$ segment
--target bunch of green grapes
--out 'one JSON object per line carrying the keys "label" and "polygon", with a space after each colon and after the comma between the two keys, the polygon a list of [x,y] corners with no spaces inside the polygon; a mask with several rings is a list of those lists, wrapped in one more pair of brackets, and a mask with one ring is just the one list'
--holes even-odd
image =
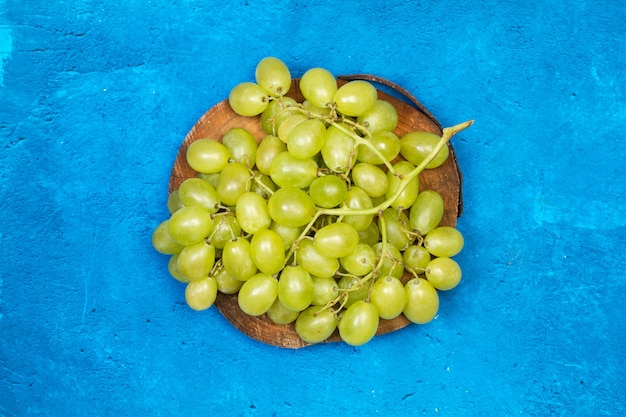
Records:
{"label": "bunch of green grapes", "polygon": [[[436,316],[439,306],[438,292],[453,289],[461,279],[461,268],[453,258],[464,247],[463,235],[453,227],[439,226],[445,210],[441,195],[433,190],[420,190],[419,175],[424,169],[436,169],[448,159],[447,141],[459,131],[470,125],[471,121],[444,130],[442,137],[426,132],[411,132],[400,137],[394,133],[399,118],[393,104],[378,98],[377,90],[369,81],[351,81],[339,86],[333,74],[324,68],[312,68],[299,79],[303,103],[286,96],[292,84],[291,72],[281,60],[269,56],[258,63],[255,74],[256,82],[244,82],[235,86],[229,96],[229,105],[239,115],[258,118],[265,136],[259,141],[246,128],[232,128],[221,138],[202,138],[191,143],[185,157],[198,176],[186,180],[168,197],[169,218],[156,227],[151,240],[157,251],[170,256],[169,269],[172,276],[186,284],[185,297],[190,308],[201,310],[211,307],[218,293],[237,294],[239,308],[251,317],[266,314],[275,324],[295,323],[295,331],[306,343],[324,342],[338,328],[341,339],[354,346],[365,344],[375,336],[381,319],[393,319],[403,314],[413,323],[427,323]],[[407,270],[411,278],[401,280]]]}

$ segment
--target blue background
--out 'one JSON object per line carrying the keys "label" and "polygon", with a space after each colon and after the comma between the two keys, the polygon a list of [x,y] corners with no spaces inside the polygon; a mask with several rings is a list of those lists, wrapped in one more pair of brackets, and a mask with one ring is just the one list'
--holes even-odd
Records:
{"label": "blue background", "polygon": [[[625,196],[626,116],[626,9],[622,1],[470,1],[306,2],[289,0],[220,2],[194,0],[86,1],[0,0],[0,415],[299,416],[327,415],[434,416],[614,416],[626,414]],[[335,74],[370,73],[392,80],[416,95],[445,126],[474,118],[477,122],[453,142],[464,177],[465,210],[457,225],[467,238],[464,250],[457,258],[465,273],[461,286],[443,295],[437,320],[380,337],[359,348],[334,343],[290,351],[262,344],[236,331],[214,308],[198,314],[184,305],[184,286],[167,276],[166,258],[153,250],[149,241],[153,228],[166,217],[167,182],[179,145],[197,119],[241,81],[252,81],[255,64],[268,54],[282,58],[296,77],[313,66],[323,66]]]}

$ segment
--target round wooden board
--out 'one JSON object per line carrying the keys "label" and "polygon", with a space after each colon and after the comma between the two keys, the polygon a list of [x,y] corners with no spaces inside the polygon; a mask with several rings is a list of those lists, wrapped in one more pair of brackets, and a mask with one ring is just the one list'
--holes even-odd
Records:
{"label": "round wooden board", "polygon": [[[196,173],[188,164],[186,158],[187,149],[193,141],[203,138],[211,138],[219,141],[228,130],[234,127],[240,127],[249,130],[259,143],[266,135],[261,128],[258,117],[246,117],[238,115],[229,107],[228,100],[223,100],[206,112],[195,124],[185,138],[176,157],[169,182],[169,192],[176,190],[185,179],[195,177]],[[228,295],[219,293],[214,303],[223,316],[236,328],[250,337],[264,343],[284,348],[299,348],[309,345],[297,336],[294,324],[286,325],[276,325],[265,315],[256,317],[248,316],[239,308],[236,294]],[[445,210],[441,225],[454,226],[462,210],[462,198],[461,194],[462,178],[452,146],[448,144],[450,155],[446,162],[436,169],[423,171],[420,175],[420,191],[430,189],[438,191],[443,197]],[[409,100],[415,102],[414,106],[396,97],[379,90],[379,98],[386,100],[394,105],[398,113],[398,125],[395,132],[399,137],[411,131],[427,131],[441,136],[442,132],[440,123],[409,94]],[[410,324],[409,320],[401,315],[393,320],[380,320],[377,336],[401,329]],[[380,82],[393,87],[406,97],[406,92],[386,80],[370,76],[349,76],[344,79],[340,76],[337,81],[340,86],[351,79],[363,78]],[[301,103],[304,99],[299,90],[299,79],[294,79],[288,95]],[[337,331],[326,342],[341,341]],[[411,277],[407,272],[403,278],[404,283]]]}

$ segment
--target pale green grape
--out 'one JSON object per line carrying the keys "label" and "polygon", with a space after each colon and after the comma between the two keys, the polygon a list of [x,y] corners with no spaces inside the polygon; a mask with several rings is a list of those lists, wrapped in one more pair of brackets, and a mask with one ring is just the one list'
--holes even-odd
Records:
{"label": "pale green grape", "polygon": [[381,318],[389,320],[398,317],[404,310],[406,299],[404,286],[398,278],[388,276],[377,280],[374,284],[371,293],[371,302],[376,308]]}
{"label": "pale green grape", "polygon": [[440,257],[431,260],[430,262],[426,267],[426,277],[431,284],[438,290],[450,290],[456,287],[459,283],[462,276],[462,272],[460,267],[456,261],[450,258],[444,257]]}
{"label": "pale green grape", "polygon": [[[371,220],[370,223],[365,229],[359,231],[359,235],[360,243],[363,243],[373,247],[377,243],[380,241],[380,232],[377,223]],[[344,220],[345,222],[345,217]]]}
{"label": "pale green grape", "polygon": [[267,202],[262,196],[254,192],[250,191],[241,195],[237,201],[235,209],[236,217],[238,223],[242,230],[252,235],[261,229],[266,229],[270,227],[272,220],[269,214]]}
{"label": "pale green grape", "polygon": [[[373,204],[371,199],[363,189],[357,186],[353,186],[347,193],[343,203],[343,207],[356,210],[373,208]],[[374,217],[374,214],[367,214],[363,215],[359,214],[344,215],[343,222],[350,224],[358,231],[364,231],[370,226]]]}
{"label": "pale green grape", "polygon": [[312,275],[323,277],[333,277],[339,268],[339,260],[335,257],[329,257],[320,253],[311,239],[304,239],[298,243],[296,255],[296,263],[304,268]]}
{"label": "pale green grape", "polygon": [[185,299],[188,306],[194,310],[199,311],[205,310],[211,307],[215,302],[217,295],[217,283],[215,279],[211,277],[207,277],[200,280],[189,282],[186,287],[185,292]]}
{"label": "pale green grape", "polygon": [[288,108],[299,106],[295,99],[288,97],[281,97],[280,99],[272,100],[264,111],[260,114],[260,123],[263,131],[269,135],[278,135],[278,129],[283,120],[295,113]]}
{"label": "pale green grape", "polygon": [[253,180],[249,189],[259,195],[265,199],[267,199],[277,190],[277,186],[268,175],[260,173],[257,169],[252,171]]}
{"label": "pale green grape", "polygon": [[353,252],[344,257],[340,258],[340,264],[347,273],[358,276],[364,276],[371,272],[376,264],[377,256],[374,250],[370,245],[363,243],[358,243]]}
{"label": "pale green grape", "polygon": [[304,226],[289,226],[271,221],[270,229],[276,232],[281,238],[283,242],[284,246],[284,251],[287,252],[291,247],[295,240],[299,238],[303,230]]}
{"label": "pale green grape", "polygon": [[461,233],[456,228],[447,226],[440,226],[429,232],[424,238],[424,247],[433,255],[439,257],[451,257],[461,252],[464,245],[464,239]]}
{"label": "pale green grape", "polygon": [[331,170],[338,173],[343,173],[352,168],[356,160],[356,155],[355,140],[348,134],[344,132],[341,128],[350,131],[350,127],[344,123],[340,123],[336,125],[332,125],[327,128],[326,136],[326,140],[323,145],[320,152],[325,165]]}
{"label": "pale green grape", "polygon": [[276,129],[276,134],[279,139],[285,143],[289,142],[288,141],[289,135],[294,128],[301,123],[309,119],[304,114],[298,113],[290,115],[281,120],[280,124]]}
{"label": "pale green grape", "polygon": [[283,306],[289,310],[296,311],[301,311],[310,306],[313,299],[313,281],[309,272],[301,266],[296,265],[294,266],[287,266],[281,271],[278,286],[278,296]]}
{"label": "pale green grape", "polygon": [[270,177],[274,183],[280,187],[287,187],[306,188],[310,186],[313,181],[317,178],[318,170],[318,166],[314,159],[298,159],[289,152],[285,151],[275,156],[270,166]]}
{"label": "pale green grape", "polygon": [[412,236],[408,232],[408,218],[404,212],[390,207],[383,211],[383,215],[387,237],[387,241],[395,246],[401,251],[405,249],[411,244],[413,240]]}
{"label": "pale green grape", "polygon": [[361,162],[356,164],[352,169],[352,179],[355,185],[362,189],[371,197],[379,197],[385,195],[389,187],[388,178],[386,174],[382,169],[375,165]]}
{"label": "pale green grape", "polygon": [[213,139],[207,138],[203,138],[194,141],[189,146],[186,153],[186,158],[188,163],[192,169],[200,173],[219,173],[228,163],[230,156],[228,149],[221,143]]}
{"label": "pale green grape", "polygon": [[368,111],[358,116],[357,121],[361,126],[363,126],[372,133],[382,131],[392,131],[397,127],[398,121],[398,114],[396,109],[390,102],[380,99],[378,99],[373,107]]}
{"label": "pale green grape", "polygon": [[332,102],[338,87],[336,80],[332,73],[323,68],[312,68],[305,72],[301,77],[299,87],[305,99],[315,106],[321,108],[329,107],[329,104]]}
{"label": "pale green grape", "polygon": [[288,136],[287,143],[287,148],[290,154],[299,159],[309,159],[314,157],[321,149],[326,140],[326,127],[323,122],[318,119],[310,119],[300,123],[291,130]]}
{"label": "pale green grape", "polygon": [[431,255],[423,246],[419,245],[411,245],[403,251],[403,260],[406,268],[410,269],[421,274],[431,260]]}
{"label": "pale green grape", "polygon": [[404,265],[401,251],[395,245],[387,243],[386,250],[383,254],[383,246],[382,242],[378,242],[373,247],[379,260],[382,256],[382,263],[379,272],[379,276],[385,277],[388,276],[393,276],[397,278],[401,278],[404,272]]}
{"label": "pale green grape", "polygon": [[169,220],[168,230],[172,239],[176,242],[185,246],[193,244],[201,241],[207,237],[213,225],[213,220],[209,211],[202,207],[198,206],[184,207],[173,213]]}
{"label": "pale green grape", "polygon": [[[401,144],[401,155],[416,166],[423,162],[429,154],[434,150],[435,146],[441,138],[435,134],[427,132],[416,131],[408,133],[402,136],[400,140]],[[449,150],[448,146],[444,146],[430,163],[426,165],[426,169],[433,169],[442,165],[447,159],[449,154]]]}
{"label": "pale green grape", "polygon": [[437,314],[439,306],[439,299],[437,291],[428,280],[420,278],[414,278],[405,283],[405,292],[406,302],[403,313],[407,319],[416,324],[424,324],[430,322]]}
{"label": "pale green grape", "polygon": [[174,213],[176,211],[184,206],[184,205],[180,200],[179,192],[177,188],[171,192],[168,196],[167,203],[168,211],[170,215]]}
{"label": "pale green grape", "polygon": [[256,168],[262,173],[266,175],[270,175],[270,166],[275,157],[279,154],[287,151],[287,147],[285,143],[275,136],[271,135],[268,135],[259,143],[255,159],[256,163]]}
{"label": "pale green grape", "polygon": [[190,281],[200,280],[206,278],[211,270],[215,262],[215,247],[203,241],[187,246],[178,254],[177,263],[178,270]]}
{"label": "pale green grape", "polygon": [[295,330],[299,337],[304,341],[312,344],[321,342],[329,338],[333,333],[337,327],[337,316],[329,309],[324,309],[320,306],[311,306],[300,313],[295,323]]}
{"label": "pale green grape", "polygon": [[251,184],[251,175],[249,170],[244,164],[237,162],[231,162],[223,169],[218,180],[216,190],[220,201],[225,205],[230,206],[234,206],[241,195],[250,190]]}
{"label": "pale green grape", "polygon": [[153,232],[152,237],[152,245],[159,253],[168,255],[172,255],[180,253],[184,246],[173,240],[169,232],[169,224],[170,220],[168,219],[158,225]]}
{"label": "pale green grape", "polygon": [[222,253],[222,260],[224,269],[232,277],[241,281],[245,281],[249,279],[257,273],[257,267],[252,258],[250,241],[242,237],[239,237],[234,240],[227,242],[224,247]]}
{"label": "pale green grape", "polygon": [[310,101],[306,100],[302,103],[302,107],[310,113],[321,116],[326,116],[330,115],[331,111],[331,107],[320,107],[313,105]]}
{"label": "pale green grape", "polygon": [[387,161],[392,161],[398,156],[401,146],[399,137],[394,132],[382,130],[384,131],[378,131],[372,134],[371,138],[368,139],[369,143],[377,150],[379,151],[383,158],[379,156],[369,147],[363,144],[358,147],[357,160],[361,162],[365,162],[377,165],[383,164]]}
{"label": "pale green grape", "polygon": [[357,301],[344,312],[338,325],[340,337],[348,344],[354,346],[360,346],[370,341],[375,336],[379,323],[379,315],[375,306],[370,303],[363,301]]}
{"label": "pale green grape", "polygon": [[313,286],[313,295],[311,303],[313,305],[323,306],[329,303],[337,298],[339,291],[338,286],[336,281],[333,277],[327,276],[329,277],[312,276]]}
{"label": "pale green grape", "polygon": [[344,308],[348,308],[358,301],[362,301],[367,299],[369,294],[371,283],[370,281],[365,281],[357,277],[350,275],[344,275],[339,279],[338,284],[339,291],[347,295],[347,298],[344,304]]}
{"label": "pale green grape", "polygon": [[431,190],[425,190],[419,193],[414,203],[410,208],[409,221],[410,228],[414,230],[422,236],[424,236],[438,226],[444,214],[444,202],[442,197],[437,191]]}
{"label": "pale green grape", "polygon": [[310,196],[304,191],[298,188],[292,187],[285,187],[277,190],[268,200],[268,209],[270,216],[274,222],[284,225],[294,227],[304,226],[312,220],[316,212],[316,208],[314,203]]}
{"label": "pale green grape", "polygon": [[338,222],[324,226],[317,231],[315,235],[314,242],[316,248],[323,256],[339,258],[346,256],[353,252],[359,241],[358,231],[350,223]]}
{"label": "pale green grape", "polygon": [[211,213],[216,213],[218,210],[220,201],[216,190],[209,182],[199,178],[188,178],[182,182],[179,188],[179,199],[184,206],[200,206],[205,208]]}
{"label": "pale green grape", "polygon": [[173,278],[180,282],[186,283],[190,281],[189,279],[182,274],[178,268],[177,264],[178,256],[179,255],[175,254],[170,257],[168,261],[168,271]]}
{"label": "pale green grape", "polygon": [[[395,200],[392,202],[391,207],[407,209],[412,206],[419,192],[419,175],[409,180],[409,183]],[[388,171],[387,174],[389,185],[388,190],[385,196],[388,199],[395,195],[402,183],[402,179]],[[407,161],[400,161],[392,165],[397,175],[404,176],[412,172],[416,168],[413,164]]]}
{"label": "pale green grape", "polygon": [[279,298],[277,298],[267,312],[266,311],[267,315],[273,323],[281,325],[286,325],[291,323],[296,320],[300,313],[299,311],[293,311],[286,308],[281,302]]}
{"label": "pale green grape", "polygon": [[327,175],[316,178],[309,187],[309,194],[317,207],[330,208],[335,207],[342,203],[345,199],[347,194],[347,186],[345,181],[335,175]]}
{"label": "pale green grape", "polygon": [[256,274],[244,283],[238,293],[238,304],[243,312],[251,316],[259,316],[267,312],[271,307],[277,298],[278,292],[278,280],[270,275],[263,272]]}
{"label": "pale green grape", "polygon": [[241,236],[241,228],[235,217],[232,213],[224,213],[215,217],[212,229],[210,232],[209,237],[210,243],[218,249],[223,249],[227,242]]}
{"label": "pale green grape", "polygon": [[231,161],[239,162],[250,168],[254,166],[258,144],[253,134],[245,128],[235,127],[227,131],[222,138],[223,145],[229,150]]}
{"label": "pale green grape", "polygon": [[217,288],[220,293],[227,294],[234,294],[238,292],[243,284],[244,281],[238,280],[228,273],[225,268],[221,268],[215,273],[214,277],[217,284]]}
{"label": "pale green grape", "polygon": [[256,83],[248,82],[242,82],[234,87],[230,92],[228,100],[230,106],[234,112],[242,116],[256,116],[262,113],[268,105],[269,101],[268,92]]}
{"label": "pale green grape", "polygon": [[285,260],[284,246],[280,235],[272,230],[268,229],[260,229],[251,237],[250,246],[251,257],[254,263],[260,271],[266,274],[271,275],[278,273],[283,267]]}
{"label": "pale green grape", "polygon": [[336,92],[333,99],[336,105],[337,111],[344,115],[357,117],[373,109],[378,99],[378,95],[374,86],[369,82],[361,80],[355,80],[342,85]]}
{"label": "pale green grape", "polygon": [[270,96],[277,97],[285,95],[289,90],[291,86],[291,75],[289,70],[285,63],[279,59],[274,57],[265,57],[257,65],[255,72],[255,80]]}

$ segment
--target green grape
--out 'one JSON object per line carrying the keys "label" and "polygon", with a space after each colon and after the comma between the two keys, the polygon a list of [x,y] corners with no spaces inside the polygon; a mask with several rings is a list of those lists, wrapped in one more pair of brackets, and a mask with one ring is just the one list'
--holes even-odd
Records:
{"label": "green grape", "polygon": [[260,115],[266,108],[269,102],[268,92],[256,83],[248,82],[242,82],[234,87],[229,94],[228,101],[233,111],[239,115],[248,117]]}
{"label": "green grape", "polygon": [[432,259],[426,268],[426,277],[431,284],[438,290],[450,290],[456,287],[459,283],[462,276],[462,272],[460,267],[456,261],[447,257],[441,257]]}
{"label": "green grape", "polygon": [[253,192],[261,196],[262,198],[267,199],[276,191],[277,187],[275,183],[271,179],[267,174],[263,174],[256,170],[252,170],[253,180],[250,189]]}
{"label": "green grape", "polygon": [[253,134],[245,128],[235,127],[227,131],[222,138],[222,144],[229,150],[231,161],[239,162],[250,168],[254,166],[258,144]]}
{"label": "green grape", "polygon": [[424,238],[423,246],[432,254],[437,257],[451,257],[460,253],[464,245],[464,239],[461,233],[456,228],[447,226],[440,226],[429,232]]}
{"label": "green grape", "polygon": [[329,104],[332,102],[338,87],[336,80],[332,73],[325,69],[321,68],[312,68],[305,72],[301,77],[299,87],[305,99],[315,106],[321,108],[329,107]]}
{"label": "green grape", "polygon": [[313,286],[313,295],[311,303],[313,305],[324,306],[336,299],[339,293],[338,286],[336,280],[332,277],[326,277],[312,276]]}
{"label": "green grape", "polygon": [[268,135],[259,143],[255,159],[257,169],[262,173],[266,175],[270,175],[270,166],[275,157],[279,154],[287,151],[287,147],[285,143],[275,136],[271,135]]}
{"label": "green grape", "polygon": [[241,228],[235,217],[232,213],[225,213],[217,216],[214,220],[213,226],[209,236],[210,243],[218,249],[223,249],[227,242],[241,236]]}
{"label": "green grape", "polygon": [[366,112],[361,114],[357,119],[358,124],[365,127],[367,129],[372,133],[383,131],[393,131],[397,127],[398,121],[398,114],[396,108],[389,102],[378,98],[373,108]]}
{"label": "green grape", "polygon": [[238,304],[243,312],[251,316],[260,316],[268,311],[274,303],[277,298],[278,292],[278,280],[270,275],[263,272],[256,274],[244,283],[238,293]]}
{"label": "green grape", "polygon": [[359,241],[372,247],[380,241],[380,232],[377,223],[372,220],[369,225],[364,229],[359,231]]}
{"label": "green grape", "polygon": [[362,189],[371,197],[379,197],[385,195],[389,187],[388,179],[386,173],[380,168],[378,166],[367,163],[357,163],[352,170],[352,179],[355,185]]}
{"label": "green grape", "polygon": [[252,258],[250,241],[242,237],[239,237],[226,243],[222,251],[222,261],[224,270],[233,278],[242,281],[246,281],[257,273],[257,267]]}
{"label": "green grape", "polygon": [[296,255],[296,263],[306,269],[310,274],[324,278],[333,277],[339,268],[339,260],[334,257],[329,257],[321,254],[315,246],[313,240],[309,239],[303,239],[298,244]]}
{"label": "green grape", "polygon": [[370,341],[375,336],[379,323],[379,315],[375,306],[370,303],[363,301],[357,301],[344,312],[338,325],[340,337],[348,344],[354,346],[360,346]]}
{"label": "green grape", "polygon": [[211,277],[207,277],[200,280],[189,282],[186,287],[185,292],[185,299],[188,306],[194,310],[199,311],[205,310],[211,307],[215,302],[217,295],[217,283],[215,279]]}
{"label": "green grape", "polygon": [[[389,185],[388,190],[385,196],[388,199],[395,195],[402,183],[402,179],[396,175],[405,176],[412,172],[416,168],[413,164],[407,161],[400,161],[392,165],[397,175],[392,174],[389,170],[387,174]],[[412,206],[419,192],[419,175],[410,180],[408,184],[396,199],[392,202],[391,207],[407,209]]]}
{"label": "green grape", "polygon": [[437,191],[431,190],[425,190],[420,192],[410,209],[409,220],[410,229],[414,230],[422,236],[424,236],[438,226],[444,214],[444,202],[442,197]]}
{"label": "green grape", "polygon": [[276,324],[282,325],[286,325],[291,323],[296,320],[300,313],[299,311],[293,311],[288,309],[281,303],[279,298],[277,298],[267,312],[266,312],[271,321]]}
{"label": "green grape", "polygon": [[347,295],[347,299],[345,300],[344,307],[348,308],[358,301],[362,301],[367,299],[369,294],[371,283],[368,281],[366,282],[354,276],[348,275],[344,275],[339,279],[338,284],[339,291]]}
{"label": "green grape", "polygon": [[198,172],[207,174],[220,172],[228,163],[230,156],[228,149],[221,143],[213,139],[207,138],[203,138],[194,141],[189,146],[186,153],[186,158],[189,165],[192,169]]}
{"label": "green grape", "polygon": [[419,245],[411,245],[403,251],[403,259],[405,267],[417,273],[422,273],[428,264],[431,260],[431,255],[423,246]]}
{"label": "green grape", "polygon": [[358,276],[364,276],[371,272],[376,264],[377,256],[374,250],[370,245],[363,243],[358,243],[353,252],[344,257],[340,258],[340,264],[347,273]]}
{"label": "green grape", "polygon": [[260,122],[262,130],[269,135],[278,135],[278,128],[284,119],[295,113],[287,108],[299,106],[295,99],[288,97],[281,97],[280,99],[272,100],[264,111],[260,114]]}
{"label": "green grape", "polygon": [[280,235],[272,230],[268,229],[260,229],[251,237],[250,246],[251,256],[254,263],[260,271],[266,274],[271,275],[278,273],[283,267],[285,260],[284,246]]}
{"label": "green grape", "polygon": [[168,211],[170,215],[174,213],[176,211],[184,206],[184,205],[180,200],[179,192],[177,188],[171,192],[168,196],[167,203]]}
{"label": "green grape", "polygon": [[339,258],[346,256],[353,252],[359,241],[358,231],[350,223],[339,222],[325,225],[316,232],[314,240],[314,244],[317,249],[323,256]]}
{"label": "green grape", "polygon": [[169,232],[169,224],[170,220],[168,219],[158,225],[153,232],[152,237],[152,245],[159,253],[168,255],[172,255],[180,253],[184,247],[184,245],[182,245],[173,240]]}
{"label": "green grape", "polygon": [[316,206],[324,208],[332,208],[337,206],[345,200],[347,193],[347,186],[344,180],[335,175],[326,175],[317,178],[312,182],[309,188],[309,194]]}
{"label": "green grape", "polygon": [[[347,193],[343,203],[343,207],[356,210],[373,208],[373,204],[371,199],[363,189],[357,186],[353,186]],[[343,222],[350,224],[358,231],[365,231],[370,225],[374,217],[374,214],[367,214],[363,215],[359,214],[344,215]]]}
{"label": "green grape", "polygon": [[384,131],[378,131],[372,134],[371,138],[368,139],[370,144],[379,151],[383,158],[379,157],[375,152],[366,145],[362,145],[358,146],[357,161],[364,162],[376,165],[384,164],[387,161],[392,161],[398,156],[401,147],[399,138],[394,132],[382,130]]}
{"label": "green grape", "polygon": [[349,125],[341,122],[336,125],[332,125],[327,128],[326,136],[326,140],[323,145],[320,152],[325,165],[331,170],[338,173],[344,173],[351,169],[356,160],[355,140],[348,134],[344,132],[341,128],[351,131]]}
{"label": "green grape", "polygon": [[187,246],[178,254],[177,263],[178,270],[190,281],[199,280],[208,277],[209,273],[213,267],[215,260],[215,247],[203,241]]}
{"label": "green grape", "polygon": [[310,113],[321,116],[326,116],[330,115],[331,111],[331,107],[320,107],[313,105],[310,101],[306,100],[302,103],[302,107]]}
{"label": "green grape", "polygon": [[274,222],[288,226],[295,227],[303,226],[312,221],[316,213],[316,207],[310,196],[304,191],[298,188],[292,187],[285,187],[277,190],[268,200],[268,209],[270,216]]}
{"label": "green grape", "polygon": [[220,270],[215,273],[214,277],[217,284],[217,288],[220,293],[227,294],[234,294],[238,292],[243,284],[244,281],[238,280],[228,273],[225,268],[221,268]]}
{"label": "green grape", "polygon": [[407,319],[416,324],[424,324],[430,322],[437,314],[439,306],[439,299],[437,291],[427,280],[420,278],[414,278],[405,283],[405,292],[406,302],[403,313]]}
{"label": "green grape", "polygon": [[278,297],[285,308],[294,311],[301,311],[310,306],[313,299],[313,281],[309,272],[301,266],[296,265],[294,266],[287,266],[281,271],[278,286]]}
{"label": "green grape", "polygon": [[280,187],[289,187],[306,188],[310,186],[313,181],[317,178],[318,166],[314,159],[298,159],[287,151],[276,155],[270,166],[270,177],[274,183]]}
{"label": "green grape", "polygon": [[[419,131],[407,133],[400,138],[401,145],[401,150],[400,152],[402,156],[416,166],[423,162],[426,158],[434,149],[441,138],[437,135],[432,133]],[[433,169],[442,165],[447,159],[449,154],[449,150],[448,146],[444,146],[430,163],[426,165],[426,169]]]}
{"label": "green grape", "polygon": [[172,214],[169,220],[168,228],[171,238],[176,242],[185,246],[200,242],[208,236],[213,224],[213,220],[209,211],[202,207],[198,206],[184,207]]}
{"label": "green grape", "polygon": [[220,201],[216,190],[210,183],[200,178],[188,178],[182,182],[179,188],[179,196],[180,200],[184,206],[200,206],[205,208],[211,213],[216,213],[218,210]]}
{"label": "green grape", "polygon": [[413,240],[412,236],[408,234],[408,218],[404,212],[393,208],[386,208],[383,212],[387,241],[395,246],[401,251],[405,250],[412,242]]}
{"label": "green grape", "polygon": [[272,220],[269,214],[267,202],[262,196],[254,192],[250,191],[241,195],[237,201],[235,209],[237,221],[242,230],[252,235],[261,229],[266,229],[270,227]]}
{"label": "green grape", "polygon": [[383,246],[382,242],[378,242],[373,247],[377,255],[377,259],[382,258],[382,263],[379,270],[379,276],[383,277],[390,276],[401,278],[404,272],[404,267],[402,253],[397,247],[392,244],[387,243],[385,253],[383,253]]}
{"label": "green grape", "polygon": [[381,318],[389,320],[396,318],[403,312],[405,305],[405,288],[401,281],[395,277],[385,277],[377,280],[374,284],[371,293],[371,302],[376,308],[380,317]]}
{"label": "green grape", "polygon": [[304,341],[312,344],[321,342],[327,339],[331,336],[337,327],[337,316],[329,309],[324,309],[320,306],[311,306],[300,313],[295,323],[295,330],[299,337]]}
{"label": "green grape", "polygon": [[347,83],[338,88],[333,98],[338,112],[346,116],[352,116],[357,117],[373,109],[378,99],[378,95],[374,86],[369,82],[361,80],[347,82]]}
{"label": "green grape", "polygon": [[231,162],[223,169],[218,180],[216,190],[219,198],[222,203],[227,206],[234,206],[241,195],[250,190],[251,182],[251,175],[249,170],[244,164],[237,162]]}
{"label": "green grape", "polygon": [[172,277],[176,279],[177,281],[185,283],[189,282],[189,279],[182,274],[178,268],[177,263],[178,258],[178,254],[175,254],[170,257],[168,261],[168,271]]}
{"label": "green grape", "polygon": [[283,242],[285,252],[289,251],[291,247],[295,240],[299,238],[303,230],[304,226],[289,226],[271,221],[270,229],[276,232],[281,238]]}
{"label": "green grape", "polygon": [[280,59],[273,57],[265,57],[257,65],[255,72],[255,80],[270,96],[277,97],[285,95],[289,90],[291,86],[291,75],[289,69]]}
{"label": "green grape", "polygon": [[217,186],[217,182],[219,177],[220,172],[210,173],[204,173],[198,172],[196,177],[204,180],[208,182],[215,188]]}
{"label": "green grape", "polygon": [[309,118],[303,114],[299,113],[294,114],[290,115],[281,120],[280,125],[278,125],[276,133],[278,138],[285,143],[287,143],[289,136],[291,132],[296,126],[305,121]]}
{"label": "green grape", "polygon": [[310,119],[300,123],[291,130],[288,136],[287,143],[287,148],[290,154],[299,159],[309,159],[314,157],[321,149],[326,140],[326,128],[323,122],[318,119]]}

